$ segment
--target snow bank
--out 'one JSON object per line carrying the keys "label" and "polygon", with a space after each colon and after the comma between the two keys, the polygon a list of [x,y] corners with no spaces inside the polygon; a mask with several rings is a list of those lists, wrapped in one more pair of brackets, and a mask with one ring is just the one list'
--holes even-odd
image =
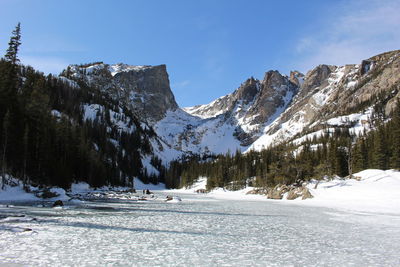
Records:
{"label": "snow bank", "polygon": [[140,180],[138,178],[134,178],[134,188],[137,190],[142,190],[149,189],[150,191],[157,190],[165,190],[166,188],[165,184],[161,183],[160,183],[156,185],[149,183],[150,184],[145,184]]}
{"label": "snow bank", "polygon": [[400,172],[392,170],[383,171],[383,170],[370,169],[354,174],[355,179],[349,179],[345,180],[339,179],[335,179],[331,181],[320,182],[315,190],[315,182],[308,185],[310,191],[314,198],[303,201],[294,201],[306,205],[310,205],[330,207],[350,211],[370,212],[389,213],[395,213],[400,214]]}
{"label": "snow bank", "polygon": [[[258,195],[250,194],[252,195],[247,195],[248,192],[253,190],[255,187],[247,187],[241,190],[232,191],[221,188],[215,188],[210,192],[204,195],[204,196],[216,199],[235,200],[260,200],[269,201],[266,197],[262,195]],[[196,191],[206,189],[207,177],[200,177],[197,182],[196,182],[191,186],[180,189],[168,190],[169,192],[178,193],[185,193],[189,194],[198,192]]]}
{"label": "snow bank", "polygon": [[[0,189],[0,201],[33,201],[42,200],[44,199],[38,197],[33,193],[27,193],[23,188],[22,184],[17,184],[19,185],[13,186],[6,185],[4,189]],[[66,201],[70,199],[71,198],[67,195],[65,190],[61,188],[51,188],[49,191],[57,194],[57,196],[52,198],[48,198],[45,200],[52,201],[59,200]],[[38,190],[38,188],[30,186],[31,191],[33,192],[37,190]]]}
{"label": "snow bank", "polygon": [[88,184],[84,182],[81,182],[77,183],[71,184],[71,192],[74,194],[78,193],[82,193],[90,191],[91,189],[89,185],[90,184]]}
{"label": "snow bank", "polygon": [[39,200],[39,198],[34,195],[35,194],[25,192],[22,187],[23,186],[16,186],[12,187],[8,185],[6,185],[4,190],[0,189],[0,201],[32,201]]}

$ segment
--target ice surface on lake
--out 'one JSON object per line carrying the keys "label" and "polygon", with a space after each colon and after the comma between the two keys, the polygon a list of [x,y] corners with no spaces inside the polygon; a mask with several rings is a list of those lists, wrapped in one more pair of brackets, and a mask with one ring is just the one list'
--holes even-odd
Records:
{"label": "ice surface on lake", "polygon": [[49,207],[39,208],[37,204],[8,206],[0,205],[0,263],[15,263],[31,266],[225,266],[399,266],[400,216],[363,213],[347,213],[327,208],[294,206],[280,202],[218,200],[202,195],[180,194],[183,201],[178,203],[163,202],[166,196],[156,192],[158,199],[153,201],[137,202],[127,200],[103,202],[85,202],[84,206],[69,206],[57,210]]}

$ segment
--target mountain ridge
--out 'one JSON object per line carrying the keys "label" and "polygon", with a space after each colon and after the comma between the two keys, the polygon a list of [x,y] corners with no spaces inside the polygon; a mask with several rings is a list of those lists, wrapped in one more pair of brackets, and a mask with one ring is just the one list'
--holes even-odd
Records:
{"label": "mountain ridge", "polygon": [[[170,148],[179,152],[173,154],[187,153],[191,154],[224,153],[237,150],[243,151],[258,150],[291,139],[305,131],[309,132],[322,127],[330,119],[355,109],[361,103],[370,101],[370,106],[374,106],[374,96],[383,92],[399,83],[399,49],[377,55],[364,60],[360,63],[337,66],[320,64],[305,74],[293,70],[288,77],[275,70],[267,71],[262,80],[250,77],[231,93],[221,97],[207,104],[181,108],[177,104],[169,84],[168,74],[165,65],[153,66],[133,66],[120,63],[112,65],[102,63],[80,67],[68,67],[72,75],[66,75],[65,71],[60,75],[73,80],[85,79],[105,91],[109,90],[111,97],[118,99],[134,111],[153,128],[158,138]],[[398,94],[390,99],[385,107],[386,113],[389,113],[399,95]],[[98,66],[95,72],[86,70]],[[166,161],[173,159],[163,156]]]}

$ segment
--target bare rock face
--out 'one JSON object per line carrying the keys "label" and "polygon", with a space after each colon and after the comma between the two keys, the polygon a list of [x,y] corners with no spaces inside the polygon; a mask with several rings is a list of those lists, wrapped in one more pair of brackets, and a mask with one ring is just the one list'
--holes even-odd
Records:
{"label": "bare rock face", "polygon": [[259,81],[255,80],[252,76],[251,78],[245,81],[238,89],[235,94],[234,98],[237,102],[237,100],[242,100],[246,104],[250,103],[252,101],[259,91]]}
{"label": "bare rock face", "polygon": [[320,65],[315,68],[307,73],[304,79],[304,82],[301,88],[301,94],[304,95],[320,87],[324,87],[328,85],[328,81],[327,80],[329,76],[336,68],[336,66],[326,65]]}
{"label": "bare rock face", "polygon": [[291,71],[289,80],[298,87],[301,87],[304,82],[304,78],[305,78],[304,74],[298,71]]}
{"label": "bare rock face", "polygon": [[[158,66],[154,66],[141,69],[137,71],[124,71],[116,73],[114,77],[114,81],[122,90],[126,91],[125,95],[125,99],[129,101],[131,107],[139,110],[139,112],[143,111],[149,118],[157,121],[163,117],[167,110],[176,110],[178,107],[173,94],[170,88],[168,74],[166,69],[166,65],[160,65]],[[132,97],[134,93],[136,96]]]}
{"label": "bare rock face", "polygon": [[93,86],[107,93],[113,99],[123,103],[123,105],[147,120],[151,124],[163,118],[168,110],[175,111],[178,107],[173,94],[170,88],[168,74],[165,65],[151,66],[132,66],[124,64],[119,64],[111,65],[100,62],[86,65],[70,65],[61,75],[73,80],[86,83],[89,86]]}
{"label": "bare rock face", "polygon": [[261,83],[261,91],[254,104],[249,110],[248,116],[255,116],[255,120],[254,123],[261,123],[265,122],[274,115],[275,112],[280,108],[282,108],[290,102],[292,98],[297,92],[297,86],[291,82],[286,76],[282,76],[278,71],[270,71],[265,74],[264,80]]}
{"label": "bare rock face", "polygon": [[274,187],[275,188],[270,188],[268,189],[267,198],[271,199],[275,199],[278,200],[282,199],[284,194],[290,191],[290,189],[288,186],[279,184]]}

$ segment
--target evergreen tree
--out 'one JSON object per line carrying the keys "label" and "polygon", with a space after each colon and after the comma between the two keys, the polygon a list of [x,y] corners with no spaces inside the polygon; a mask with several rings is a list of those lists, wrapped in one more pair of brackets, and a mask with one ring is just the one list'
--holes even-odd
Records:
{"label": "evergreen tree", "polygon": [[400,169],[400,102],[398,102],[396,107],[393,113],[393,117],[391,123],[392,124],[391,131],[391,135],[392,151],[390,161],[390,167],[396,169]]}
{"label": "evergreen tree", "polygon": [[374,133],[375,138],[374,139],[373,148],[374,146],[373,155],[373,168],[382,169],[387,169],[387,150],[385,144],[385,136],[384,127],[380,126],[378,130]]}
{"label": "evergreen tree", "polygon": [[10,114],[8,110],[3,120],[2,131],[2,138],[3,136],[2,145],[3,143],[2,152],[1,172],[2,180],[2,189],[4,189],[6,182],[7,161],[7,152],[9,135],[10,121]]}
{"label": "evergreen tree", "polygon": [[9,42],[9,47],[7,50],[5,57],[6,61],[7,61],[15,65],[19,62],[19,60],[17,56],[19,48],[19,47],[21,44],[21,30],[20,23],[18,23],[15,29],[12,33],[12,35]]}

